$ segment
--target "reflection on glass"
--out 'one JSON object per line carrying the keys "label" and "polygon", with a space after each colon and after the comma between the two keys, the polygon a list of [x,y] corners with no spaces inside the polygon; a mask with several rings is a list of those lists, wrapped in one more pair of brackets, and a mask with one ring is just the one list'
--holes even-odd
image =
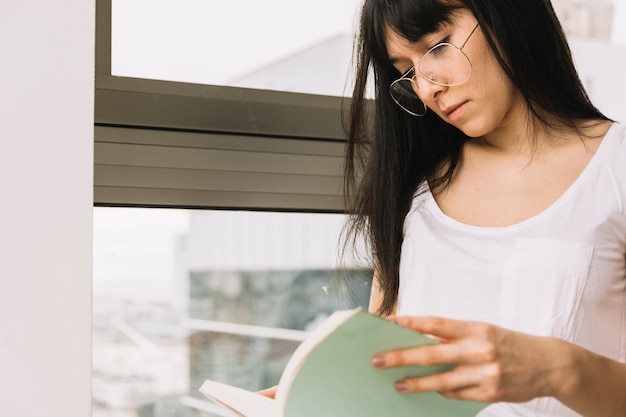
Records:
{"label": "reflection on glass", "polygon": [[100,417],[216,416],[223,412],[196,392],[206,377],[256,390],[276,384],[289,357],[305,334],[335,310],[367,304],[372,270],[360,268],[354,261],[346,260],[342,274],[337,273],[338,238],[344,218],[341,214],[271,213],[108,208],[96,208],[94,212],[94,279],[93,416]]}
{"label": "reflection on glass", "polygon": [[244,87],[340,96],[344,95],[350,59],[353,25],[360,0],[320,0],[313,2],[295,2],[291,0],[269,0],[261,2],[249,0],[212,1],[202,0],[112,0],[112,73],[116,75],[195,83]]}

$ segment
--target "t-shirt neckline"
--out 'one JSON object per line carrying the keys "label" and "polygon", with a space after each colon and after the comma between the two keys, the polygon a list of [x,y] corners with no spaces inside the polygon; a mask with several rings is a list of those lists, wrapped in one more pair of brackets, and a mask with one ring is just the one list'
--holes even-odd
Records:
{"label": "t-shirt neckline", "polygon": [[451,227],[477,232],[500,232],[516,230],[530,225],[540,220],[562,205],[565,204],[572,194],[601,166],[604,159],[604,155],[609,151],[610,147],[609,142],[617,142],[612,140],[612,136],[616,135],[618,123],[613,123],[606,132],[594,154],[579,175],[557,200],[540,212],[530,217],[513,224],[505,226],[478,226],[464,223],[455,219],[443,212],[437,203],[429,186],[425,192],[426,196],[425,207],[441,221]]}

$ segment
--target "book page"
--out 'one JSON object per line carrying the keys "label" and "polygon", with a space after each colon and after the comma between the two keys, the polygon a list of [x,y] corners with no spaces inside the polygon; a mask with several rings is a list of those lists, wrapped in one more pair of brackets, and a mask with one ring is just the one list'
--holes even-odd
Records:
{"label": "book page", "polygon": [[206,396],[220,405],[232,411],[236,416],[243,417],[278,417],[276,401],[253,392],[218,382],[207,380],[203,384],[199,390]]}

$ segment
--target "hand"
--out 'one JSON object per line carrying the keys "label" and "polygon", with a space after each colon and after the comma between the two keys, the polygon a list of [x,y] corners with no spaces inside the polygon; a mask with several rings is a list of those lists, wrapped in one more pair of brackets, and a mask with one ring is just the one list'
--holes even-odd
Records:
{"label": "hand", "polygon": [[275,399],[276,392],[277,388],[277,386],[273,386],[275,387],[268,388],[257,392],[257,394],[268,397],[272,399]]}
{"label": "hand", "polygon": [[436,391],[449,398],[487,402],[522,402],[543,396],[556,396],[555,389],[567,389],[568,381],[575,383],[574,361],[568,343],[554,338],[532,336],[483,323],[460,321],[435,317],[397,317],[390,318],[402,326],[435,337],[441,344],[389,351],[376,355],[371,361],[376,368],[386,368],[413,365],[428,365],[451,364],[457,365],[452,370],[428,376],[414,378],[408,377],[397,382],[396,389],[401,392]]}

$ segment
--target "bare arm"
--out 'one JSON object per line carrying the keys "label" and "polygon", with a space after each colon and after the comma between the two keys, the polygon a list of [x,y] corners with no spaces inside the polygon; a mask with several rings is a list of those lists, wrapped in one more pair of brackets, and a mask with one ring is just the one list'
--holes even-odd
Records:
{"label": "bare arm", "polygon": [[[384,294],[382,289],[380,287],[378,277],[378,269],[376,268],[374,272],[373,280],[372,281],[370,297],[368,311],[373,314],[378,314],[379,309],[382,303]],[[393,309],[393,314],[395,314],[397,309],[397,304]]]}
{"label": "bare arm", "polygon": [[605,417],[617,417],[626,415],[626,364],[617,362],[566,342],[561,342],[568,345],[564,349],[571,357],[574,377],[570,378],[567,374],[562,376],[562,380],[566,381],[571,380],[571,384],[562,383],[563,390],[557,391],[556,398],[566,405],[584,416]]}

